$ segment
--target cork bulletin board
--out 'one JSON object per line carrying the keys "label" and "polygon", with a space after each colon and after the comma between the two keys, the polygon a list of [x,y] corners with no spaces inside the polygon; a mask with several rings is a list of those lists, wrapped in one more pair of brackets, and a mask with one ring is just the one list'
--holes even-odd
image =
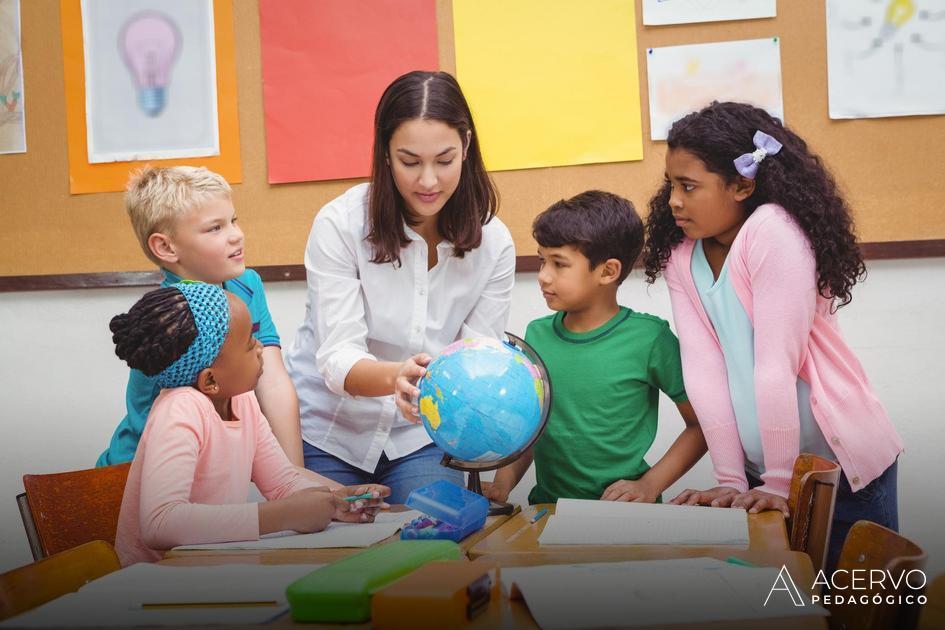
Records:
{"label": "cork bulletin board", "polygon": [[[780,37],[785,119],[823,157],[839,181],[855,213],[858,234],[867,257],[945,256],[945,177],[941,176],[945,155],[945,115],[836,121],[828,119],[825,1],[780,1],[777,18],[653,27],[643,27],[639,0],[636,9],[644,138],[643,161],[498,172],[492,173],[502,198],[499,215],[514,234],[521,270],[534,269],[535,246],[529,234],[532,217],[554,201],[594,187],[611,191],[631,199],[641,211],[662,180],[665,143],[648,140],[646,49],[650,47],[768,37]],[[157,282],[153,267],[139,250],[123,208],[120,193],[69,195],[60,0],[26,0],[20,3],[28,153],[0,156],[0,291],[147,284]],[[234,202],[247,238],[247,262],[269,280],[304,278],[303,252],[312,219],[320,207],[359,180],[273,185],[267,184],[258,8],[257,0],[215,0],[232,3],[236,57],[239,130],[242,159],[242,183],[234,184]],[[455,72],[451,0],[437,0],[440,69]]]}

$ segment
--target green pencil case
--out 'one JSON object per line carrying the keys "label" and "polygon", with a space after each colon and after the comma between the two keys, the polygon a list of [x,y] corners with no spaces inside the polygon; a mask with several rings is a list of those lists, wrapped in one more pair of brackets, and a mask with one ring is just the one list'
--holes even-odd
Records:
{"label": "green pencil case", "polygon": [[431,561],[438,560],[459,560],[464,556],[455,542],[448,540],[401,540],[379,545],[340,560],[314,571],[290,584],[287,588],[286,594],[294,620],[304,622],[356,623],[368,621],[371,616],[371,596],[376,591]]}

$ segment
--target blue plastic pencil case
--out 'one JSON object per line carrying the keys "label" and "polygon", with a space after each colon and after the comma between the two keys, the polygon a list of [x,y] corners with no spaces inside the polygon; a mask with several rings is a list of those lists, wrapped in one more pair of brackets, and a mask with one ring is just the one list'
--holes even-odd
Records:
{"label": "blue plastic pencil case", "polygon": [[401,528],[401,540],[420,539],[444,539],[458,542],[484,526],[489,508],[489,500],[443,479],[412,491],[405,504],[414,509],[423,512],[426,516],[415,519]]}

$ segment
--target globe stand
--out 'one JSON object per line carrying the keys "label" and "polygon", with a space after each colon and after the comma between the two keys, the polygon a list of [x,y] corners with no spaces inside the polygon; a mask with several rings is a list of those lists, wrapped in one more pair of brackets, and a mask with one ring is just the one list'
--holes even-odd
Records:
{"label": "globe stand", "polygon": [[[552,388],[550,379],[545,365],[538,354],[522,339],[510,333],[506,332],[508,339],[507,344],[519,348],[529,358],[539,371],[543,388],[543,398],[541,408],[541,416],[538,429],[528,442],[520,449],[501,460],[490,462],[475,462],[456,459],[446,453],[441,461],[443,466],[468,473],[467,489],[482,496],[480,472],[498,469],[515,461],[532,447],[539,438],[543,432],[550,414],[552,401]],[[515,510],[512,503],[495,501],[490,499],[489,515],[509,515]]]}
{"label": "globe stand", "polygon": [[[479,470],[469,470],[469,463],[453,459],[450,455],[445,455],[441,461],[441,465],[468,473],[467,490],[483,496]],[[509,515],[513,513],[515,506],[509,502],[502,502],[489,499],[489,516],[500,515]],[[507,458],[504,461],[508,463],[516,458]]]}

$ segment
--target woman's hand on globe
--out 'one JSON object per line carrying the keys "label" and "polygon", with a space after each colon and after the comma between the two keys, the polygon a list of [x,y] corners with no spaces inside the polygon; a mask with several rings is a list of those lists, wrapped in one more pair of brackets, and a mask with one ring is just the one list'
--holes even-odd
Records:
{"label": "woman's hand on globe", "polygon": [[394,395],[396,404],[403,417],[414,423],[420,423],[419,410],[417,406],[417,400],[421,391],[416,387],[417,380],[425,374],[427,365],[431,362],[432,357],[424,352],[411,357],[402,363],[394,381]]}

